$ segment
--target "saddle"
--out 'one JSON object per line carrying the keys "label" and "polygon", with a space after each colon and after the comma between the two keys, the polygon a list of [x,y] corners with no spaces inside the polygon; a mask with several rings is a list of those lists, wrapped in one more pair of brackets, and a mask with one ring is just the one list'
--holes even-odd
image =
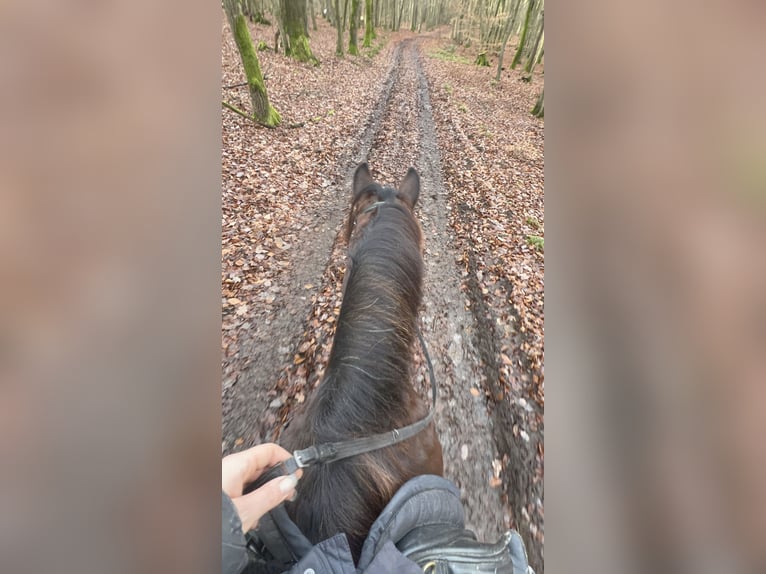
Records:
{"label": "saddle", "polygon": [[262,517],[257,529],[247,534],[250,564],[246,572],[270,573],[305,572],[311,567],[316,572],[379,572],[396,570],[402,574],[425,572],[429,574],[460,574],[489,572],[507,574],[535,574],[528,564],[524,543],[517,532],[509,530],[494,544],[478,542],[473,532],[465,528],[464,514],[458,490],[451,482],[439,476],[423,475],[410,480],[398,491],[372,526],[363,546],[358,565],[354,565],[345,535],[339,534],[314,546],[298,528],[281,505]]}

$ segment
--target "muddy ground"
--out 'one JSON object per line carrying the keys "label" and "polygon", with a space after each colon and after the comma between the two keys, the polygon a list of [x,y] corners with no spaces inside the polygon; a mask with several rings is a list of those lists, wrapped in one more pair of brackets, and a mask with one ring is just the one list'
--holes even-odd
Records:
{"label": "muddy ground", "polygon": [[[438,32],[417,36],[406,33],[384,35],[359,58],[334,58],[334,32],[322,23],[312,37],[312,47],[322,61],[321,68],[300,65],[267,51],[259,53],[272,101],[292,127],[271,130],[255,127],[239,116],[223,115],[223,248],[222,259],[223,321],[223,453],[277,438],[296,409],[319,383],[328,357],[341,300],[345,247],[340,231],[349,206],[351,174],[359,161],[368,161],[378,182],[397,185],[411,164],[419,170],[422,185],[417,214],[424,231],[426,272],[420,325],[433,360],[439,391],[435,420],[444,451],[445,474],[461,488],[468,526],[483,540],[494,541],[508,526],[518,529],[526,541],[533,568],[543,572],[543,254],[528,237],[543,235],[543,123],[529,114],[542,81],[520,82],[518,73],[507,70],[501,83],[491,82],[495,71],[441,57],[450,39]],[[223,31],[223,97],[245,108],[246,95],[226,25]],[[425,372],[419,351],[416,384],[426,394]],[[270,28],[253,26],[253,38],[269,41]]]}

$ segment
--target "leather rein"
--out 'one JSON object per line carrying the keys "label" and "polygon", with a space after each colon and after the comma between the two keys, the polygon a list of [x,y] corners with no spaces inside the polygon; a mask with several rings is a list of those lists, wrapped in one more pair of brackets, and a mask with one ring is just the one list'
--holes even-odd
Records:
{"label": "leather rein", "polygon": [[251,492],[273,479],[283,475],[291,474],[299,469],[319,464],[324,464],[377,450],[397,444],[414,436],[426,428],[433,418],[435,409],[437,394],[437,386],[432,363],[421,330],[417,326],[417,335],[426,360],[431,387],[431,408],[426,416],[418,421],[406,426],[370,436],[311,446],[305,449],[294,451],[292,457],[268,469],[253,482],[246,485],[243,490],[243,495]]}

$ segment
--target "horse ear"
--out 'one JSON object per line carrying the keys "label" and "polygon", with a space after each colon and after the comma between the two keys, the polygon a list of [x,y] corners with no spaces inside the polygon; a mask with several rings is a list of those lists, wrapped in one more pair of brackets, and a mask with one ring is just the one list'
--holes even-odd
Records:
{"label": "horse ear", "polygon": [[419,196],[420,190],[420,178],[415,168],[410,167],[399,188],[400,196],[409,204],[410,208],[414,208]]}
{"label": "horse ear", "polygon": [[354,173],[352,190],[353,194],[353,199],[356,200],[363,189],[374,182],[369,170],[368,164],[365,162],[360,164],[359,164]]}

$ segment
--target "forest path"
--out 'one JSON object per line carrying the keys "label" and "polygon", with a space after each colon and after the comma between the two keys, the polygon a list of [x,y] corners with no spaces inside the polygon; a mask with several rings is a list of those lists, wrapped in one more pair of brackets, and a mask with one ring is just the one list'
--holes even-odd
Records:
{"label": "forest path", "polygon": [[[424,233],[425,253],[424,299],[421,314],[421,328],[428,345],[439,387],[436,426],[443,448],[446,476],[460,487],[468,525],[482,540],[495,540],[510,523],[510,515],[501,502],[499,491],[489,486],[493,475],[493,461],[498,459],[486,403],[480,359],[473,343],[476,326],[472,314],[465,309],[459,269],[456,263],[460,256],[454,249],[447,216],[449,208],[441,174],[441,156],[434,129],[429,92],[417,43],[414,39],[402,41],[399,80],[395,85],[378,134],[369,153],[370,164],[379,180],[396,185],[411,164],[415,166],[421,177],[421,193],[416,211]],[[417,384],[424,385],[424,374],[421,370]]]}
{"label": "forest path", "polygon": [[[435,421],[444,452],[445,475],[460,487],[468,527],[483,541],[493,542],[515,521],[511,508],[518,506],[507,482],[497,478],[501,468],[510,456],[508,439],[502,440],[511,430],[503,411],[486,402],[495,395],[496,382],[488,379],[494,375],[486,366],[482,349],[499,347],[499,341],[485,341],[495,335],[475,304],[472,309],[465,303],[475,297],[460,288],[464,271],[449,222],[450,203],[442,178],[442,160],[432,114],[431,100],[418,39],[407,38],[395,44],[377,99],[371,102],[369,117],[360,125],[354,144],[341,152],[335,173],[327,174],[332,183],[328,191],[331,197],[313,212],[313,227],[305,231],[290,251],[294,260],[289,272],[281,276],[277,290],[283,304],[253,324],[242,352],[250,358],[236,385],[224,386],[223,453],[266,440],[277,440],[298,406],[304,402],[321,379],[327,362],[340,303],[345,264],[345,243],[340,235],[348,211],[353,170],[360,161],[368,161],[377,182],[397,186],[411,164],[420,172],[422,187],[416,213],[425,234],[424,300],[420,318],[422,331],[432,358],[439,389]],[[420,355],[416,385],[426,394],[425,373]],[[500,414],[502,428],[493,428]]]}

